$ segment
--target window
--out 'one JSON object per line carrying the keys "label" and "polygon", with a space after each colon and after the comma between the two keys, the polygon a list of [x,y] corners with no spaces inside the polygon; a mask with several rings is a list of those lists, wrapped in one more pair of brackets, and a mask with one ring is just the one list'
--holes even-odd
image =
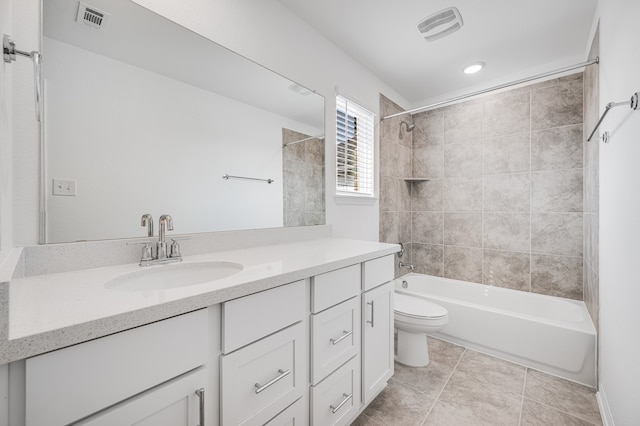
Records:
{"label": "window", "polygon": [[337,122],[336,155],[336,168],[337,172],[336,189],[338,194],[372,196],[374,195],[374,172],[373,168],[374,160],[374,114],[362,107],[338,95],[335,100],[337,104],[336,113]]}

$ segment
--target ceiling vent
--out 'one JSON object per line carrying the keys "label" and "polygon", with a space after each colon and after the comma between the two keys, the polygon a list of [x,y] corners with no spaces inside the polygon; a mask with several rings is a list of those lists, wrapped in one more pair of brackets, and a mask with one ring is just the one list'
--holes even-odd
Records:
{"label": "ceiling vent", "polygon": [[105,28],[110,16],[109,14],[83,2],[79,2],[78,11],[76,19],[77,23],[89,26],[90,28],[97,29]]}
{"label": "ceiling vent", "polygon": [[459,11],[456,7],[451,7],[439,11],[431,15],[420,22],[417,27],[421,34],[422,34],[426,41],[434,41],[451,34],[463,27],[463,21]]}

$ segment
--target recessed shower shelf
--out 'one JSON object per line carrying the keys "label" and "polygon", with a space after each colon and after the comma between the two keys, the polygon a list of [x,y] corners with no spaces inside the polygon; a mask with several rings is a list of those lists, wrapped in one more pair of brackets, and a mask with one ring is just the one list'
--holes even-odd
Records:
{"label": "recessed shower shelf", "polygon": [[429,178],[419,177],[407,177],[402,180],[409,182],[423,182],[431,180]]}

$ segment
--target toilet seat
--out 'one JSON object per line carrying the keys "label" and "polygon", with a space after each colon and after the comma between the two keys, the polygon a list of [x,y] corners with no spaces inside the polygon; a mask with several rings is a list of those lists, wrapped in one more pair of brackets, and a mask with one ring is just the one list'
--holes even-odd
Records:
{"label": "toilet seat", "polygon": [[443,307],[427,300],[395,292],[394,313],[403,317],[418,319],[431,319],[436,320],[448,316],[448,311]]}

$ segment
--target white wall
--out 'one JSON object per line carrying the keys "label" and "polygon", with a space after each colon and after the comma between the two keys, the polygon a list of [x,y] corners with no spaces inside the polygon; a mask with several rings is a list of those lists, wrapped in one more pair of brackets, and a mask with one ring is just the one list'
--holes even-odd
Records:
{"label": "white wall", "polygon": [[[140,227],[138,216],[146,212],[157,218],[164,213],[172,214],[177,232],[182,233],[275,227],[283,225],[282,128],[288,128],[309,134],[316,134],[323,131],[284,117],[110,58],[46,37],[43,50],[49,59],[44,65],[47,111],[45,138],[47,146],[47,242],[124,238],[134,235],[145,236],[145,230]],[[51,196],[52,178],[75,180],[77,184],[77,196]],[[223,174],[276,179],[273,184],[222,179]]]}
{"label": "white wall", "polygon": [[[632,111],[626,106],[611,110],[601,127],[601,132],[610,131],[611,139],[607,145],[600,142],[600,297],[599,376],[601,396],[606,397],[612,420],[619,426],[640,425],[640,331],[640,274],[638,268],[640,250],[640,111]],[[600,0],[598,15],[600,19],[600,112],[608,102],[627,100],[633,92],[640,91],[640,47],[638,41],[638,19],[640,15],[640,2],[636,0]]]}
{"label": "white wall", "polygon": [[[35,119],[33,69],[32,61],[20,57],[16,62],[11,65],[13,73],[11,87],[12,93],[13,159],[13,198],[12,202],[13,218],[13,238],[14,246],[38,243],[39,213],[39,147],[40,127]],[[39,0],[10,0],[13,10],[13,37],[18,48],[25,51],[40,50],[40,25]]]}
{"label": "white wall", "polygon": [[[11,71],[12,65],[1,61],[0,66],[0,264],[4,261],[9,249],[13,246],[12,227],[12,135],[11,111],[12,93],[11,84],[12,76]],[[12,13],[10,0],[0,0],[0,37],[4,34],[12,35],[11,15]]]}

